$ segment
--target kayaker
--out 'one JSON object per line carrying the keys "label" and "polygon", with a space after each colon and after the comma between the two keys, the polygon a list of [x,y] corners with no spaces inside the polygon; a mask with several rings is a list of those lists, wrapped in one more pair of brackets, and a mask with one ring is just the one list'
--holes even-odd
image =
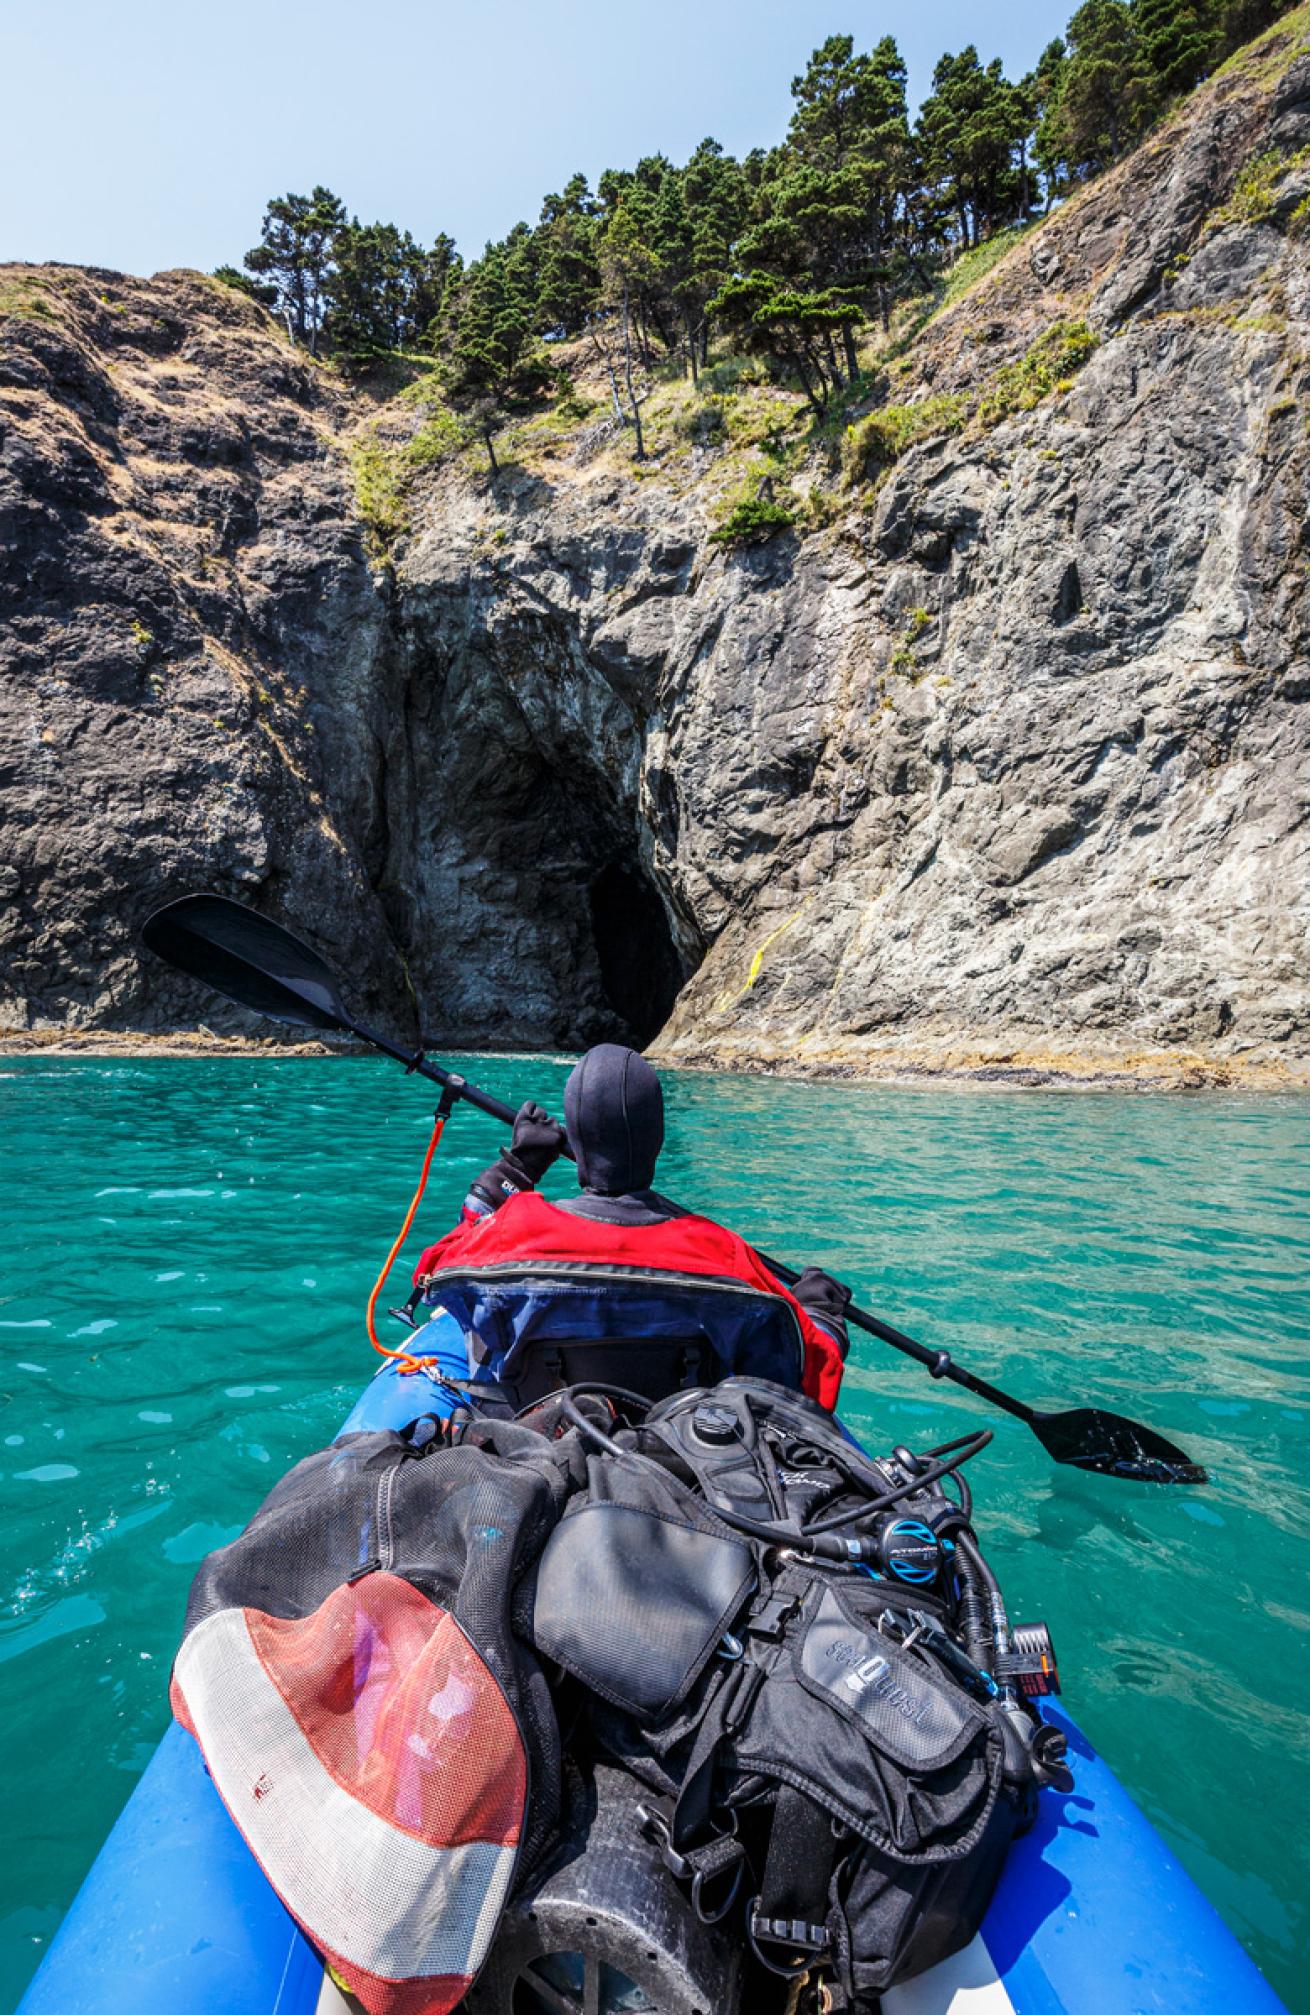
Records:
{"label": "kayaker", "polygon": [[[643,1391],[711,1382],[729,1371],[766,1377],[800,1388],[829,1408],[835,1404],[848,1344],[844,1315],[851,1291],[818,1268],[808,1268],[792,1290],[781,1285],[737,1233],[672,1203],[652,1187],[664,1137],[663,1095],[657,1074],[638,1052],[608,1042],[588,1050],[565,1084],[566,1134],[543,1108],[529,1100],[518,1111],[509,1148],[471,1185],[458,1226],[421,1255],[414,1282],[464,1325],[473,1373],[508,1385],[522,1403],[561,1383],[593,1378]],[[557,1202],[540,1197],[536,1187],[568,1141],[576,1160],[580,1194]]]}

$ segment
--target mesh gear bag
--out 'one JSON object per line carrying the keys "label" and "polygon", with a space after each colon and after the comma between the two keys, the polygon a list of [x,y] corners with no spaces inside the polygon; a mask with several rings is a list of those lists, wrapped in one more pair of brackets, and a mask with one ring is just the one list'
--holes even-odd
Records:
{"label": "mesh gear bag", "polygon": [[533,1865],[554,1832],[560,1788],[559,1736],[540,1663],[510,1629],[515,1593],[582,1477],[575,1440],[553,1441],[511,1423],[442,1423],[426,1418],[402,1433],[359,1433],[302,1461],[278,1484],[240,1537],[204,1560],[193,1586],[170,1694],[175,1714],[197,1739],[218,1792],[282,1901],[371,2015],[442,2015],[458,2003],[486,1956],[513,1883]]}

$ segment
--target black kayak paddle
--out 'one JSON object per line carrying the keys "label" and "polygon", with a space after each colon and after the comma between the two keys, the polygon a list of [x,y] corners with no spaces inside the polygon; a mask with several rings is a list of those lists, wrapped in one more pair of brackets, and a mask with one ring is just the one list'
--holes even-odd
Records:
{"label": "black kayak paddle", "polygon": [[323,959],[282,926],[230,899],[212,893],[181,897],[152,914],[141,931],[142,943],[162,960],[240,1006],[283,1024],[349,1033],[505,1124],[513,1125],[516,1110],[427,1059],[423,1052],[410,1052],[356,1021],[344,1006],[336,977]]}
{"label": "black kayak paddle", "polygon": [[[1053,1413],[1035,1409],[955,1363],[947,1351],[935,1351],[863,1310],[848,1306],[845,1319],[922,1364],[934,1378],[945,1378],[1026,1423],[1056,1462],[1096,1472],[1138,1480],[1171,1483],[1205,1483],[1207,1472],[1154,1429],[1102,1408],[1082,1407]],[[793,1269],[761,1252],[760,1257],[768,1269],[790,1286],[800,1277]]]}
{"label": "black kayak paddle", "polygon": [[[282,1023],[347,1032],[442,1087],[447,1102],[459,1098],[506,1125],[513,1125],[517,1110],[430,1060],[422,1050],[410,1052],[356,1021],[343,1004],[338,980],[324,960],[280,925],[230,899],[211,893],[179,898],[151,915],[141,934],[146,947],[169,964],[241,1006]],[[933,1350],[852,1304],[845,1311],[847,1321],[922,1364],[934,1378],[947,1379],[1028,1424],[1054,1461],[1088,1471],[1145,1482],[1197,1484],[1207,1482],[1206,1470],[1156,1431],[1125,1416],[1092,1406],[1053,1412],[1038,1411],[955,1363],[947,1351]],[[800,1275],[792,1268],[761,1253],[763,1263],[783,1284],[794,1285]]]}

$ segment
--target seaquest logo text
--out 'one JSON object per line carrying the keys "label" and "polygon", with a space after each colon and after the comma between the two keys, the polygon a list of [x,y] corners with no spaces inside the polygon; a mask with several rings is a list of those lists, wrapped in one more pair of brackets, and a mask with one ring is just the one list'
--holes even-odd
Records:
{"label": "seaquest logo text", "polygon": [[830,1648],[827,1656],[849,1667],[842,1675],[840,1683],[860,1700],[869,1695],[882,1699],[913,1725],[923,1727],[931,1718],[933,1700],[929,1697],[919,1697],[895,1677],[886,1656],[879,1654],[869,1655],[855,1662],[855,1649],[847,1642],[840,1642]]}

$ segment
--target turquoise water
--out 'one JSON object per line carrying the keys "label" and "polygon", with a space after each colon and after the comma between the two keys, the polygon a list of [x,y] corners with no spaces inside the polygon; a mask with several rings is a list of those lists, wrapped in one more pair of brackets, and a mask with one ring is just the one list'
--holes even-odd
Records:
{"label": "turquoise water", "polygon": [[[783,1255],[844,1273],[867,1304],[1039,1404],[1099,1402],[1141,1415],[1212,1467],[1207,1491],[1152,1489],[1055,1469],[1024,1427],[939,1388],[873,1340],[857,1338],[843,1409],[871,1442],[936,1441],[988,1417],[997,1439],[972,1470],[981,1531],[1018,1617],[1044,1616],[1054,1629],[1070,1706],[1298,2015],[1310,2015],[1306,1913],[1310,1744],[1302,1699],[1310,1669],[1310,1297],[1310,1100],[906,1091],[674,1075],[663,1186]],[[190,1577],[203,1552],[233,1536],[284,1467],[330,1437],[372,1366],[361,1314],[377,1265],[405,1211],[428,1132],[431,1102],[393,1067],[365,1060],[50,1060],[0,1058],[0,1355],[0,1670],[4,1848],[0,1916],[0,2011],[10,2010],[167,1720],[166,1683]],[[411,1252],[453,1220],[468,1180],[504,1137],[466,1107],[449,1129]],[[558,1099],[564,1068],[543,1060],[477,1059],[464,1068],[500,1096]]]}

